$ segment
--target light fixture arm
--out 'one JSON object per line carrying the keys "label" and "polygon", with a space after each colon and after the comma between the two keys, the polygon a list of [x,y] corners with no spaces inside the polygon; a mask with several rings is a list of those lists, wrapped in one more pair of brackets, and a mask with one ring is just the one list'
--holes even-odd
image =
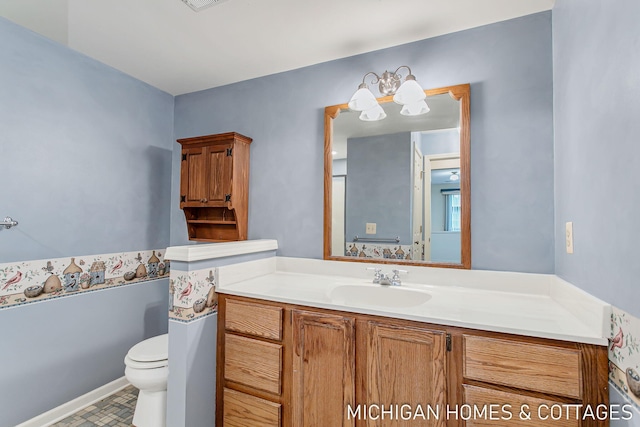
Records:
{"label": "light fixture arm", "polygon": [[405,65],[401,65],[395,70],[393,74],[397,76],[398,79],[401,79],[402,77],[398,72],[400,69],[405,68],[408,70],[408,75],[406,76],[412,76],[412,72],[409,66]]}
{"label": "light fixture arm", "polygon": [[374,85],[380,82],[381,77],[379,76],[374,72],[367,72],[363,77],[361,85],[360,84],[359,88],[367,88],[365,81],[368,75],[373,75],[377,78],[374,80],[372,80],[370,84]]}

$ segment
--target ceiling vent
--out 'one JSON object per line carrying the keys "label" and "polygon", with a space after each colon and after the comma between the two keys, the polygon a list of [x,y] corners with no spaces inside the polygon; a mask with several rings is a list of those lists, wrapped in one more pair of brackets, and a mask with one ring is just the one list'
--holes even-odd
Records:
{"label": "ceiling vent", "polygon": [[229,0],[182,0],[182,2],[189,6],[193,11],[198,12],[209,7],[222,3]]}

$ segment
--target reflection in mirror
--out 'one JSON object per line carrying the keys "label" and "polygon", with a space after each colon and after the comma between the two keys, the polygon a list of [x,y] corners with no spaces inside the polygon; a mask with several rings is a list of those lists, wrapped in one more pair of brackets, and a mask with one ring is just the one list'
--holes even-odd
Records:
{"label": "reflection in mirror", "polygon": [[386,113],[384,121],[366,122],[359,120],[360,112],[350,111],[346,105],[327,107],[325,146],[325,187],[329,187],[325,199],[325,258],[377,262],[402,262],[466,268],[470,268],[470,225],[468,161],[468,84],[455,87],[426,91],[430,113],[417,116],[406,116],[399,114],[402,106],[389,101],[388,97],[379,100]]}

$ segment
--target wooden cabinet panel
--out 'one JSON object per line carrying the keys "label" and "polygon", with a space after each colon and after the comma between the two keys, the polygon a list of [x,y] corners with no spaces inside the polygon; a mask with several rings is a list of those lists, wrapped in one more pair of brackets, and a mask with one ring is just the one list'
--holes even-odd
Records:
{"label": "wooden cabinet panel", "polygon": [[280,394],[281,390],[282,346],[280,345],[225,333],[225,360],[224,371],[225,379],[249,386],[275,394]]}
{"label": "wooden cabinet panel", "polygon": [[184,188],[182,192],[185,197],[184,203],[189,204],[195,204],[200,205],[206,196],[207,189],[205,177],[199,172],[205,168],[206,158],[204,152],[205,148],[191,148],[183,150],[183,155],[186,165],[183,169],[184,171],[182,181]]}
{"label": "wooden cabinet panel", "polygon": [[223,417],[224,427],[281,427],[281,405],[273,402],[233,390],[224,388],[224,408]]}
{"label": "wooden cabinet panel", "polygon": [[[367,404],[383,405],[388,408],[398,405],[408,404],[414,409],[425,404],[444,409],[446,404],[447,387],[446,380],[446,336],[444,332],[405,326],[399,326],[370,321],[363,324],[366,328],[366,372],[364,377]],[[443,417],[439,419],[391,420],[367,420],[367,426],[398,426],[405,425],[414,427],[431,426],[446,426],[446,421]]]}
{"label": "wooden cabinet panel", "polygon": [[[551,411],[552,406],[559,403],[551,400],[536,398],[515,393],[501,391],[468,385],[464,385],[465,404],[474,405],[480,410],[486,409],[485,415],[470,415],[463,414],[465,419],[471,418],[465,422],[467,427],[483,427],[487,426],[496,427],[504,426],[547,427],[580,427],[580,420],[576,419],[576,408],[565,407],[561,413],[557,410]],[[531,419],[527,420],[520,417],[520,409],[525,403],[528,407],[527,412],[531,415]],[[493,420],[488,413],[489,405],[495,405],[495,415]]]}
{"label": "wooden cabinet panel", "polygon": [[292,316],[293,330],[293,372],[292,395],[292,424],[297,427],[340,427],[353,426],[355,421],[346,419],[347,405],[354,405],[355,387],[355,353],[354,318],[296,310],[293,310]]}
{"label": "wooden cabinet panel", "polygon": [[257,336],[280,341],[282,338],[282,325],[283,309],[279,307],[262,304],[226,299],[226,307],[225,328],[228,330]]}
{"label": "wooden cabinet panel", "polygon": [[580,351],[576,349],[571,349],[499,339],[464,335],[464,378],[546,393],[577,398],[581,397],[582,376]]}
{"label": "wooden cabinet panel", "polygon": [[226,202],[226,195],[231,195],[232,159],[228,152],[231,148],[231,145],[218,145],[209,147],[208,148],[209,165],[208,167],[209,175],[208,180],[209,184],[207,197],[209,205],[223,206]]}

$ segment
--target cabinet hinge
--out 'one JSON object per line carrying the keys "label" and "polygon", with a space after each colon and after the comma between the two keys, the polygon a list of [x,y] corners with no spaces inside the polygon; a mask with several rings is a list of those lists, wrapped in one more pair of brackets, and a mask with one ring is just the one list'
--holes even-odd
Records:
{"label": "cabinet hinge", "polygon": [[226,151],[226,156],[232,156],[232,148],[227,148]]}
{"label": "cabinet hinge", "polygon": [[183,203],[186,202],[186,197],[185,195],[181,195],[180,197],[180,201]]}
{"label": "cabinet hinge", "polygon": [[230,202],[231,198],[231,194],[226,194],[225,197],[225,202]]}
{"label": "cabinet hinge", "polygon": [[187,156],[186,154],[182,154],[182,161],[186,161],[187,160]]}
{"label": "cabinet hinge", "polygon": [[451,334],[447,333],[446,336],[446,351],[451,352],[452,350],[452,341]]}

